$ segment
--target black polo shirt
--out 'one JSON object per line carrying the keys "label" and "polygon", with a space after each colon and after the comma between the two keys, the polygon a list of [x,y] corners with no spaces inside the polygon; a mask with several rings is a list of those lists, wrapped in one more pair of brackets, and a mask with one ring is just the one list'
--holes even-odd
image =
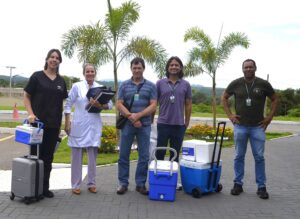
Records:
{"label": "black polo shirt", "polygon": [[[231,82],[226,89],[226,92],[230,95],[234,95],[235,99],[235,108],[236,114],[240,116],[240,124],[247,126],[257,126],[264,118],[264,109],[266,97],[271,97],[275,93],[274,90],[269,82],[260,78],[256,77],[253,84],[245,81],[243,76]],[[251,106],[247,106],[246,101],[247,98],[251,98]],[[248,94],[247,92],[248,88]],[[246,88],[247,85],[247,89]],[[249,97],[248,96],[249,93]]]}
{"label": "black polo shirt", "polygon": [[37,117],[39,119],[43,122],[46,128],[59,128],[61,125],[63,106],[63,100],[68,97],[67,89],[66,84],[63,78],[59,75],[53,80],[47,77],[47,75],[42,71],[34,72],[30,78],[28,83],[24,89],[31,97],[31,105],[33,112]]}

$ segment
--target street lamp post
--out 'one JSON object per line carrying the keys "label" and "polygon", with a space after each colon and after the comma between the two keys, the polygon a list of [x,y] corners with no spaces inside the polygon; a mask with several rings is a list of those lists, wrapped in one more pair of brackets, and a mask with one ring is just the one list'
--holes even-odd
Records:
{"label": "street lamp post", "polygon": [[9,91],[9,97],[11,97],[11,90],[12,76],[12,69],[13,69],[17,68],[13,66],[7,66],[5,67],[10,69],[10,78]]}

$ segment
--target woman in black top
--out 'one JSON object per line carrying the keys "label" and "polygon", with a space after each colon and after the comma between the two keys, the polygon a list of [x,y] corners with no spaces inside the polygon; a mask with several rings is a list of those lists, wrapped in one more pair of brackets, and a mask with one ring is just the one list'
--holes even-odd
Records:
{"label": "woman in black top", "polygon": [[[44,129],[43,142],[40,146],[39,151],[39,158],[44,161],[44,173],[43,196],[51,198],[55,195],[49,190],[49,181],[55,147],[59,134],[62,119],[63,101],[68,96],[65,81],[59,74],[59,66],[62,61],[62,59],[60,51],[56,49],[51,49],[48,53],[45,60],[46,62],[43,71],[34,72],[30,78],[28,83],[24,89],[24,103],[29,116],[28,115],[28,120],[31,124],[37,119],[44,123]],[[32,155],[37,153],[32,151]]]}

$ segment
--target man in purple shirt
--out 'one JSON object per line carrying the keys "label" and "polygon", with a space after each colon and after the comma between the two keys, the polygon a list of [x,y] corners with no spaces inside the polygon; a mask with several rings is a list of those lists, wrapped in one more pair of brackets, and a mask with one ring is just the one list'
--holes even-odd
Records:
{"label": "man in purple shirt", "polygon": [[[178,155],[180,151],[182,144],[186,128],[189,126],[190,119],[192,106],[192,96],[191,87],[188,81],[183,79],[183,64],[181,60],[177,57],[171,57],[168,61],[166,65],[166,78],[159,80],[156,84],[157,90],[157,94],[159,106],[159,115],[157,123],[157,147],[164,147],[168,146],[168,142],[170,143],[170,147],[176,150]],[[164,160],[164,158],[166,151],[158,150],[156,154],[158,160]],[[171,153],[170,160],[174,156],[172,152]],[[178,162],[178,157],[174,160]]]}

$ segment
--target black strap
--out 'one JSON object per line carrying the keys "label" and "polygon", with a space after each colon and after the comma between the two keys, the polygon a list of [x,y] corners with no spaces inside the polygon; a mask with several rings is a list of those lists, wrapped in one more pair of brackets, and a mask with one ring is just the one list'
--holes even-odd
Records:
{"label": "black strap", "polygon": [[35,198],[38,199],[39,197],[39,193],[38,195],[39,191],[39,177],[40,179],[39,170],[39,159],[35,159],[36,165],[36,173],[35,178],[36,176],[35,181]]}
{"label": "black strap", "polygon": [[133,95],[131,99],[131,100],[128,110],[130,111],[131,108],[133,104],[134,100],[134,95],[139,93],[139,92],[143,86],[146,82],[146,79],[144,79],[144,83],[139,84],[138,88],[135,94],[133,94]]}

